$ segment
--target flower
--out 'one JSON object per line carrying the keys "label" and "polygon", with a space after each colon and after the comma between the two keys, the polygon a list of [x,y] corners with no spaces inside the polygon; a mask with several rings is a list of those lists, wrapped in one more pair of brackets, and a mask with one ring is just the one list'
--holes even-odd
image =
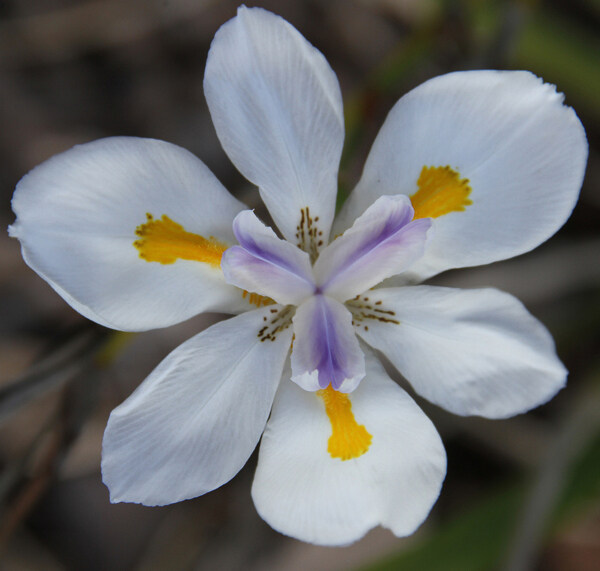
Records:
{"label": "flower", "polygon": [[20,181],[12,201],[17,220],[8,230],[21,241],[24,260],[81,314],[107,327],[136,331],[171,325],[206,310],[236,315],[205,330],[175,349],[109,418],[103,444],[102,473],[113,500],[162,505],[198,496],[227,482],[242,468],[263,434],[252,493],[258,512],[275,530],[312,543],[335,545],[351,543],[378,524],[400,536],[410,534],[424,521],[439,493],[445,473],[446,455],[436,429],[408,394],[389,378],[372,349],[382,352],[422,397],[457,414],[504,418],[544,403],[564,386],[566,375],[548,332],[514,297],[493,289],[464,290],[415,284],[447,269],[490,263],[529,251],[550,237],[565,222],[575,204],[585,168],[587,146],[583,127],[559,93],[528,72],[477,71],[453,73],[432,79],[401,98],[389,114],[371,150],[360,181],[334,222],[337,173],[345,133],[338,80],[323,56],[288,23],[265,10],[244,8],[218,31],[210,49],[205,76],[205,92],[218,137],[233,163],[258,189],[283,239],[228,193],[199,159],[177,146],[154,140],[118,137],[80,145],[41,164]]}

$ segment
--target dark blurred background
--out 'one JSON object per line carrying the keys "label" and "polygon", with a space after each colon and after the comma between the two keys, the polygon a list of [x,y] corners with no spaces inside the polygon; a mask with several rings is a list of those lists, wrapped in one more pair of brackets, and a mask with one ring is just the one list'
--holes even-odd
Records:
{"label": "dark blurred background", "polygon": [[[492,285],[515,294],[552,330],[560,355],[571,372],[568,387],[547,405],[528,414],[502,421],[455,417],[417,399],[438,428],[447,447],[449,467],[443,492],[428,521],[412,538],[400,539],[379,528],[349,548],[318,548],[279,535],[260,520],[249,499],[255,456],[233,481],[207,496],[164,508],[111,504],[99,473],[102,432],[110,413],[172,348],[219,317],[204,315],[172,328],[136,335],[116,334],[92,325],[69,308],[22,260],[17,242],[0,232],[0,569],[13,570],[337,570],[353,569],[435,571],[503,570],[580,571],[600,570],[600,239],[598,230],[600,162],[600,0],[499,1],[487,0],[265,0],[259,4],[284,16],[324,53],[340,79],[346,107],[347,141],[340,178],[341,193],[347,192],[358,179],[368,149],[391,106],[404,92],[432,76],[455,70],[484,68],[528,69],[557,85],[585,125],[591,148],[587,173],[578,207],[559,234],[530,254],[505,262],[441,276],[435,282],[464,287]],[[232,167],[218,144],[201,88],[209,43],[219,26],[234,15],[238,2],[227,0],[1,0],[0,17],[0,227],[14,221],[9,202],[17,180],[39,162],[75,144],[110,135],[133,135],[163,139],[187,148],[201,158],[230,190],[254,206],[257,194]]]}

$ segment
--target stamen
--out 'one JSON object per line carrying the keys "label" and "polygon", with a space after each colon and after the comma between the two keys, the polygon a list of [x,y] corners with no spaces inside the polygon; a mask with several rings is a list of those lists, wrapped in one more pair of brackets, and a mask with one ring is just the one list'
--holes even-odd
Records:
{"label": "stamen", "polygon": [[163,264],[172,264],[178,259],[191,260],[206,263],[219,269],[222,254],[229,247],[211,236],[207,239],[202,236],[188,232],[179,224],[164,215],[159,219],[155,219],[151,214],[146,213],[147,222],[138,226],[134,233],[140,238],[132,243],[138,249],[140,258],[148,262],[157,262]]}
{"label": "stamen", "polygon": [[368,297],[364,297],[357,295],[356,297],[346,302],[346,306],[352,314],[352,324],[356,327],[363,327],[368,332],[368,326],[363,321],[370,320],[399,325],[400,321],[396,317],[396,313],[390,310],[386,310],[382,305],[382,300],[373,301]]}
{"label": "stamen", "polygon": [[271,315],[270,318],[263,317],[263,320],[269,322],[258,331],[257,336],[261,342],[270,341],[275,341],[278,333],[288,328],[292,325],[292,321],[295,307],[288,305],[281,309],[275,308],[270,309],[269,311]]}
{"label": "stamen", "polygon": [[323,231],[319,230],[317,223],[319,220],[319,216],[311,217],[308,205],[300,210],[300,221],[296,228],[296,237],[298,247],[309,254],[312,264],[317,259],[320,248],[324,244],[323,237]]}
{"label": "stamen", "polygon": [[332,458],[338,458],[343,461],[359,457],[369,450],[372,440],[372,436],[366,429],[364,425],[358,425],[353,415],[351,402],[347,394],[336,391],[330,385],[326,388],[317,391],[317,395],[322,398],[332,427],[332,433],[328,441],[327,450]]}
{"label": "stamen", "polygon": [[410,197],[415,212],[414,219],[430,217],[435,218],[456,211],[464,211],[466,206],[473,203],[468,197],[472,190],[467,179],[461,179],[459,173],[449,166],[439,167],[430,167],[424,166],[417,181],[418,191]]}

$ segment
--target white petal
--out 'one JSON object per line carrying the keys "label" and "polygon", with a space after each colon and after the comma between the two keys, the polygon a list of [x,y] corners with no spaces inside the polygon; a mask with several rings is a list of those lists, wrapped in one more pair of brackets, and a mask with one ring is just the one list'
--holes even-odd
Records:
{"label": "white petal", "polygon": [[263,224],[252,211],[243,211],[234,220],[233,229],[240,245],[232,247],[224,253],[221,264],[227,282],[248,291],[269,297],[280,303],[298,305],[314,292],[315,287],[309,255],[292,244],[277,237],[272,229]]}
{"label": "white petal", "polygon": [[337,78],[321,53],[308,43],[296,29],[280,17],[261,9],[241,6],[236,17],[221,27],[211,45],[206,68],[204,86],[209,107],[220,141],[231,160],[246,177],[260,188],[261,195],[281,232],[289,240],[295,242],[302,209],[308,207],[312,220],[319,216],[316,226],[327,238],[334,212],[339,161],[343,144],[344,130],[341,95]]}
{"label": "white petal", "polygon": [[387,278],[403,272],[421,256],[425,250],[427,232],[431,226],[431,218],[412,221],[414,212],[409,199],[402,195],[380,197],[355,221],[354,225],[322,251],[314,266],[314,271],[318,286],[324,293],[343,302],[371,288]]}
{"label": "white petal", "polygon": [[410,270],[422,279],[450,268],[479,265],[511,257],[531,250],[554,234],[568,218],[577,200],[586,165],[587,143],[583,127],[572,109],[563,105],[563,96],[529,72],[471,71],[447,74],[426,82],[403,97],[390,112],[372,148],[361,179],[344,208],[335,231],[341,232],[380,195],[401,193],[411,195],[417,191],[417,181],[424,166],[449,166],[470,182],[472,203],[462,211],[451,212],[434,219],[434,234],[424,257]]}
{"label": "white petal", "polygon": [[100,324],[118,329],[141,330],[171,325],[206,310],[234,310],[241,302],[239,290],[225,283],[220,268],[191,260],[178,260],[172,264],[144,261],[134,245],[136,228],[146,222],[147,212],[159,220],[164,214],[189,232],[216,238],[226,244],[235,242],[231,227],[234,216],[245,207],[229,194],[200,160],[180,147],[156,140],[120,137],[114,137],[77,146],[44,162],[23,178],[18,185],[12,204],[18,220],[10,227],[11,235],[20,239],[25,261],[79,312]]}
{"label": "white petal", "polygon": [[491,418],[506,418],[548,402],[565,384],[567,372],[556,355],[553,340],[546,328],[526,310],[522,304],[512,296],[494,289],[465,290],[428,286],[406,287],[370,291],[370,302],[381,301],[380,307],[393,312],[398,324],[369,320],[368,329],[362,328],[358,331],[365,341],[382,352],[407,379],[420,395],[454,413],[462,415],[478,415]]}
{"label": "white petal", "polygon": [[433,425],[409,396],[387,376],[379,362],[370,353],[367,357],[367,377],[350,397],[355,420],[372,435],[371,447],[362,456],[344,461],[330,456],[327,449],[332,429],[321,398],[314,393],[303,391],[284,378],[275,400],[272,414],[262,439],[257,469],[252,489],[253,500],[261,517],[277,530],[300,540],[323,545],[345,545],[358,539],[373,527],[381,524],[399,536],[410,535],[424,521],[438,496],[446,470],[446,458],[442,443]]}
{"label": "white petal", "polygon": [[345,393],[353,391],[365,375],[364,357],[353,328],[351,313],[337,300],[321,295],[314,295],[298,307],[293,319],[294,335],[294,343],[291,360],[292,380],[307,391],[315,391],[331,385],[334,389]]}
{"label": "white petal", "polygon": [[126,501],[154,505],[163,505],[198,496],[214,489],[229,481],[243,466],[255,447],[265,426],[291,341],[291,331],[282,331],[274,342],[261,342],[257,333],[271,313],[266,309],[258,309],[219,323],[192,338],[171,353],[127,400],[111,413],[104,436],[102,467],[103,481],[109,487],[112,502]]}

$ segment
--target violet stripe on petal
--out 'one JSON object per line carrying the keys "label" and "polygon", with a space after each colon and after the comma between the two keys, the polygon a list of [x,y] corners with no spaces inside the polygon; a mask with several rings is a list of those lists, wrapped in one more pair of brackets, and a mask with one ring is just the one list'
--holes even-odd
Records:
{"label": "violet stripe on petal", "polygon": [[307,390],[318,390],[331,384],[333,388],[342,392],[349,392],[355,388],[364,376],[364,357],[354,333],[351,314],[342,304],[335,300],[322,295],[315,295],[301,305],[297,310],[293,321],[295,338],[292,354],[292,380]]}
{"label": "violet stripe on petal", "polygon": [[223,254],[221,265],[226,281],[245,290],[269,297],[281,303],[297,305],[314,292],[315,288],[309,256],[291,244],[278,238],[272,230],[261,223],[252,211],[244,211],[237,216],[233,226],[234,232],[241,245],[230,248]]}
{"label": "violet stripe on petal", "polygon": [[384,280],[405,270],[424,253],[427,231],[431,226],[431,219],[422,219],[411,221],[414,213],[409,199],[403,195],[381,197],[359,217],[352,227],[322,251],[315,264],[314,271],[319,291],[343,301],[363,292]]}
{"label": "violet stripe on petal", "polygon": [[252,211],[244,211],[235,218],[233,225],[233,232],[241,247],[254,256],[290,272],[308,281],[312,281],[310,261],[308,255],[288,242],[277,237],[273,230],[261,223]]}
{"label": "violet stripe on petal", "polygon": [[318,296],[317,309],[315,313],[315,329],[311,338],[311,342],[317,350],[318,360],[316,367],[318,371],[318,383],[321,388],[326,388],[330,383],[336,391],[348,375],[344,369],[344,365],[337,337],[336,325],[330,310],[326,303],[322,303],[322,296]]}

